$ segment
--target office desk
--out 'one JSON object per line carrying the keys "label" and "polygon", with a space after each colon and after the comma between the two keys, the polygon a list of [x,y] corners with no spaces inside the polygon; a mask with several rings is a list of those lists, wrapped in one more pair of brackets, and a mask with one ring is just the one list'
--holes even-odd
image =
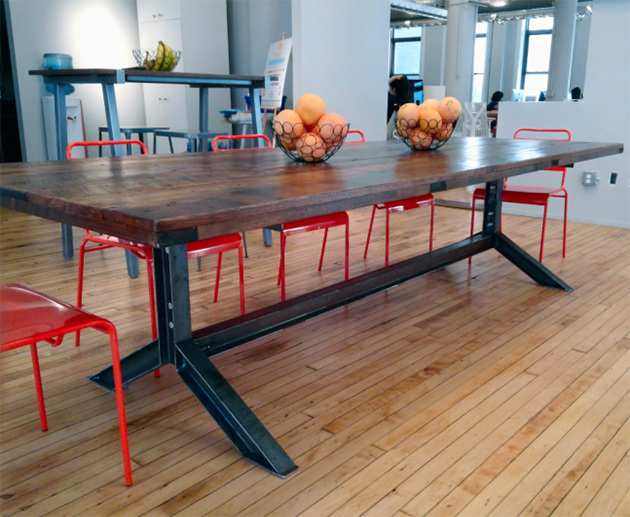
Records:
{"label": "office desk", "polygon": [[[330,161],[318,164],[291,163],[280,149],[254,149],[231,153],[201,153],[166,156],[137,156],[68,161],[1,165],[0,201],[3,206],[64,223],[83,226],[155,247],[155,280],[159,337],[122,360],[123,378],[125,385],[166,363],[175,364],[180,376],[215,419],[245,458],[283,478],[298,468],[215,367],[209,357],[483,251],[495,249],[541,285],[570,291],[570,287],[499,231],[504,178],[538,170],[616,154],[623,151],[623,144],[466,138],[454,138],[437,152],[413,152],[398,140],[345,146]],[[457,243],[242,316],[192,331],[190,296],[186,242],[267,226],[280,225],[288,221],[486,182],[486,195],[482,231]],[[110,367],[90,379],[109,390],[114,386]]]}
{"label": "office desk", "polygon": [[[254,101],[255,114],[252,121],[254,131],[258,132],[261,128],[259,89],[268,87],[270,78],[262,76],[245,76],[176,72],[159,72],[133,68],[131,69],[75,69],[53,70],[30,70],[29,74],[43,77],[45,84],[52,84],[54,88],[55,124],[57,139],[57,155],[59,159],[65,159],[67,144],[67,124],[65,87],[69,84],[98,84],[102,86],[109,139],[116,140],[121,139],[121,134],[114,85],[129,83],[153,83],[182,84],[199,89],[199,132],[208,132],[209,88],[248,88],[250,97]],[[70,225],[62,225],[62,245],[64,257],[70,259],[73,255],[73,239]],[[127,262],[129,275],[134,279],[138,274],[137,258],[127,252]],[[122,146],[113,146],[112,151],[113,156],[123,156]],[[202,141],[202,149],[207,149],[207,141]]]}

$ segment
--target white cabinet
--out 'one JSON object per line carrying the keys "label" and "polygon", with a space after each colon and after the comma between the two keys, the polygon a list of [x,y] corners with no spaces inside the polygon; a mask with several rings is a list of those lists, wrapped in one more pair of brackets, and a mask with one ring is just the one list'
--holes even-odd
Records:
{"label": "white cabinet", "polygon": [[180,4],[179,0],[137,0],[138,19],[139,23],[167,20],[180,19],[181,15]]}
{"label": "white cabinet", "polygon": [[[146,119],[147,126],[161,126],[173,129],[185,129],[189,127],[186,106],[186,85],[160,84],[143,84]],[[156,49],[160,40],[175,50],[182,50],[182,32],[181,23],[179,19],[140,23],[139,28],[140,46],[144,49]],[[160,137],[157,141],[157,154],[171,153],[167,139]],[[181,139],[175,139],[173,143],[175,152],[186,152],[186,142]],[[180,72],[185,71],[183,53],[175,70]],[[137,7],[140,11],[140,1]]]}

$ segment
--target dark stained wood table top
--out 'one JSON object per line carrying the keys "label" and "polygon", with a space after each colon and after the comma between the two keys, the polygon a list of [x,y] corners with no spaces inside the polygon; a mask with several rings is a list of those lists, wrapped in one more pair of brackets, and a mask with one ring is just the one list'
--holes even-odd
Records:
{"label": "dark stained wood table top", "polygon": [[3,206],[53,220],[110,234],[157,247],[178,244],[233,232],[259,228],[312,216],[501,179],[554,166],[561,166],[624,152],[622,143],[536,141],[480,138],[454,138],[436,152],[413,152],[400,141],[346,144],[328,162],[313,164],[294,163],[278,149],[258,149],[224,152],[99,158],[0,165],[0,200]]}

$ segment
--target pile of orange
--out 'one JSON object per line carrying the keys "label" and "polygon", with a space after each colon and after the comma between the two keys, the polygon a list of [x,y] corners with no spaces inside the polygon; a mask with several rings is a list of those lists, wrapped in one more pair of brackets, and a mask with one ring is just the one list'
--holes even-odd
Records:
{"label": "pile of orange", "polygon": [[319,96],[312,94],[304,94],[295,105],[295,110],[285,109],[275,116],[273,124],[273,129],[278,138],[280,145],[289,151],[297,153],[299,157],[308,162],[314,162],[322,160],[333,147],[341,144],[347,135],[348,126],[345,120],[341,115],[334,113],[326,113],[326,107],[324,101]]}
{"label": "pile of orange", "polygon": [[458,100],[453,97],[447,97],[440,101],[433,99],[428,99],[419,105],[412,103],[403,104],[398,111],[397,132],[415,149],[421,150],[429,148],[434,141],[445,142],[451,137],[453,130],[453,124],[459,117],[461,113],[461,105]]}

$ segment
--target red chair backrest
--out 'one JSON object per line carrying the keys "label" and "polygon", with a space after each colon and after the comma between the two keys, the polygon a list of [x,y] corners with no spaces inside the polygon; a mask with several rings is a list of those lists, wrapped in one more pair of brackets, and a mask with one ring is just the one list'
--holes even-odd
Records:
{"label": "red chair backrest", "polygon": [[[570,142],[572,138],[571,131],[564,129],[529,128],[521,128],[515,131],[513,138],[515,139],[530,140],[541,140],[564,141]],[[544,170],[557,171],[562,171],[561,188],[564,188],[566,172],[566,167],[553,167]],[[542,137],[530,136],[522,136],[527,134],[532,133],[536,135],[540,135]],[[548,138],[545,136],[557,136],[557,138]],[[504,181],[504,185],[507,184],[507,177]]]}
{"label": "red chair backrest", "polygon": [[254,139],[258,140],[262,139],[265,143],[265,145],[258,148],[271,148],[272,146],[270,139],[266,136],[262,134],[251,134],[249,135],[218,135],[213,139],[212,144],[213,151],[222,151],[235,150],[233,149],[222,149],[218,147],[218,142],[222,140],[227,140],[231,141],[236,140],[250,140]]}
{"label": "red chair backrest", "polygon": [[355,130],[350,130],[348,131],[348,135],[352,134],[356,134],[360,136],[360,140],[346,140],[345,144],[346,143],[364,143],[366,142],[364,134],[359,130],[353,129]]}
{"label": "red chair backrest", "polygon": [[[72,149],[75,147],[81,147],[85,148],[95,146],[128,145],[137,144],[140,146],[141,154],[148,155],[148,149],[144,143],[138,140],[132,139],[125,139],[121,140],[92,141],[76,142],[69,144],[66,149],[66,155],[67,159],[72,159]],[[89,229],[84,229],[86,235],[91,235]]]}
{"label": "red chair backrest", "polygon": [[67,159],[72,159],[72,149],[75,147],[108,146],[115,145],[127,145],[136,144],[140,146],[142,154],[149,154],[148,149],[144,143],[138,140],[132,139],[125,139],[121,140],[92,141],[75,142],[68,145],[66,151],[66,155]]}

